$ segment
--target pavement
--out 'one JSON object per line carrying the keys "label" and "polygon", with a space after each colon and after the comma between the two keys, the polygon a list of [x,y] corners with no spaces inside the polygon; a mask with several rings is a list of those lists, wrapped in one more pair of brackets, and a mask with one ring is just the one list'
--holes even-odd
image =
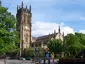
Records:
{"label": "pavement", "polygon": [[[11,60],[5,59],[7,60],[1,59],[0,60],[0,64],[36,64],[36,63],[31,61],[32,60]],[[54,59],[54,63],[53,62],[53,60],[50,60],[51,64],[55,64],[58,64],[56,63],[55,62],[58,62],[55,60]],[[40,62],[42,63],[44,62],[42,61]],[[47,60],[46,63],[48,63]],[[39,62],[37,63],[38,64],[39,64]]]}
{"label": "pavement", "polygon": [[1,59],[0,62],[0,64],[36,64],[31,62],[33,61],[25,60],[7,60]]}

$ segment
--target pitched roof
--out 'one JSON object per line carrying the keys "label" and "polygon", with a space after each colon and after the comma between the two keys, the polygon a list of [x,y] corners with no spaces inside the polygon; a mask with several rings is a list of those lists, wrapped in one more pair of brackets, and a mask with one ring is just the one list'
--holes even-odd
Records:
{"label": "pitched roof", "polygon": [[57,33],[53,34],[51,34],[38,37],[37,36],[36,42],[42,42],[40,41],[46,42],[50,39],[48,38],[53,38],[51,37],[55,38],[55,35],[59,34]]}

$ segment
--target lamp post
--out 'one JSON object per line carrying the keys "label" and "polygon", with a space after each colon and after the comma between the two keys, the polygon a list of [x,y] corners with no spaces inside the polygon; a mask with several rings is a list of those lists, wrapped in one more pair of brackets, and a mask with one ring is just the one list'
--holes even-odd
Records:
{"label": "lamp post", "polygon": [[4,53],[5,58],[4,59],[4,64],[6,64],[6,54]]}

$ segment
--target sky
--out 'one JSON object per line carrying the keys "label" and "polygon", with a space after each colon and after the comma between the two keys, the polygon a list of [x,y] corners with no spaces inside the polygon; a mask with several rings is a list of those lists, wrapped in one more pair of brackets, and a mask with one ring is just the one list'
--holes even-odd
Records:
{"label": "sky", "polygon": [[50,34],[54,32],[55,29],[57,33],[58,31],[59,25],[61,28],[61,33],[64,32],[65,34],[65,35],[69,33],[79,32],[84,33],[85,33],[85,25],[84,27],[85,23],[85,0],[8,0],[2,0],[2,4],[3,6],[8,8],[8,11],[12,13],[12,14],[16,16],[17,11],[16,8],[17,10],[17,5],[21,5],[21,3],[22,1],[24,2],[24,6],[25,8],[27,4],[28,8],[29,8],[30,3],[32,7],[32,35],[37,37],[38,36],[46,35],[50,33]]}

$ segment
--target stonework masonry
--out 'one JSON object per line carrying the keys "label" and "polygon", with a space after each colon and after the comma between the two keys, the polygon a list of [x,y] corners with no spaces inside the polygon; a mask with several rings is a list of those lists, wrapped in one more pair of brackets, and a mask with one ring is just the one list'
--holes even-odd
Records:
{"label": "stonework masonry", "polygon": [[28,10],[26,5],[26,8],[23,7],[23,1],[21,5],[22,6],[18,6],[17,4],[17,12],[16,16],[17,20],[17,31],[19,32],[20,46],[19,47],[23,49],[28,48],[30,47],[31,41],[31,19],[32,15],[31,10],[31,5],[30,5]]}

